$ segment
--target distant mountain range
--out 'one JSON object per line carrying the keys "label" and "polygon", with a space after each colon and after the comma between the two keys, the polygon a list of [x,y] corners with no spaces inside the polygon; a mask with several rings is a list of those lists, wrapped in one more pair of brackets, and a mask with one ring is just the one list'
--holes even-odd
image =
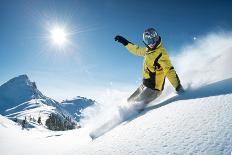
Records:
{"label": "distant mountain range", "polygon": [[79,122],[82,116],[81,115],[83,110],[86,108],[90,106],[93,106],[95,103],[95,101],[90,99],[84,98],[86,97],[77,96],[77,97],[71,100],[65,100],[61,102],[61,106],[67,111],[71,114],[74,119]]}
{"label": "distant mountain range", "polygon": [[82,110],[86,108],[95,104],[96,102],[93,100],[82,97],[79,96],[71,100],[67,100],[60,102],[55,101],[55,100],[45,96],[38,90],[35,82],[30,81],[27,75],[21,75],[8,81],[0,86],[0,114],[9,118],[13,120],[21,121],[27,118],[27,121],[32,127],[38,125],[36,123],[39,117],[41,117],[42,124],[45,126],[46,121],[51,114],[56,114],[60,118],[64,120],[68,118],[73,122],[75,122],[77,125],[81,118],[81,114]]}

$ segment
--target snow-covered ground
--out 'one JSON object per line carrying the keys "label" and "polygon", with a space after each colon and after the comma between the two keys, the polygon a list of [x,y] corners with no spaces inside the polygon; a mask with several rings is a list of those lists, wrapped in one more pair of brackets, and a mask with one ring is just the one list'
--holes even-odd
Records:
{"label": "snow-covered ground", "polygon": [[27,130],[21,130],[21,128],[17,127],[11,127],[7,128],[0,125],[0,145],[1,155],[21,155],[26,154],[24,155],[39,154],[37,155],[46,154],[55,154],[53,155],[60,154],[66,154],[67,151],[69,151],[78,146],[78,147],[82,145],[84,140],[85,141],[89,141],[91,139],[86,136],[82,136],[85,134],[82,134],[81,130],[63,131],[59,131],[55,132],[47,130],[41,127],[34,128],[29,131]]}
{"label": "snow-covered ground", "polygon": [[[104,135],[100,137],[84,148],[79,148],[75,150],[81,154],[158,154],[203,154],[207,155],[218,154],[229,154],[232,150],[232,93],[232,78],[228,81],[222,81],[219,85],[229,84],[228,86],[231,90],[227,94],[219,95],[221,92],[216,89],[212,94],[207,92],[216,85],[214,84],[208,86],[199,95],[197,90],[185,94],[185,95],[178,97],[174,97],[164,101],[157,105],[152,105],[143,112],[141,114],[135,115],[131,118]],[[102,148],[98,146],[105,146]],[[192,92],[195,95],[191,95]]]}
{"label": "snow-covered ground", "polygon": [[[146,110],[141,113],[136,113],[127,120],[103,135],[92,141],[88,134],[92,131],[86,128],[68,131],[54,132],[42,129],[32,129],[31,131],[23,130],[5,125],[0,126],[0,142],[1,154],[29,154],[105,154],[189,154],[220,155],[222,154],[229,155],[232,150],[232,93],[232,79],[228,79],[220,82],[211,84],[200,90],[193,90],[185,93],[184,95],[168,99],[158,104],[150,105]],[[223,86],[223,91],[220,87]]]}
{"label": "snow-covered ground", "polygon": [[[56,132],[47,130],[39,127],[29,130],[22,130],[4,117],[0,116],[0,149],[2,155],[32,155],[50,154],[59,155],[65,155],[70,154],[74,155],[85,154],[156,154],[160,155],[173,154],[178,154],[225,155],[230,155],[232,151],[232,72],[230,63],[232,58],[232,38],[224,34],[212,34],[189,47],[184,49],[185,53],[174,59],[180,61],[177,65],[177,71],[183,65],[183,72],[179,72],[182,80],[187,91],[183,94],[179,96],[174,95],[173,88],[167,86],[162,97],[148,106],[143,112],[139,113],[135,111],[129,106],[121,105],[115,106],[117,102],[112,103],[112,109],[106,109],[104,115],[104,108],[86,110],[86,115],[89,120],[83,120],[83,128],[68,131]],[[100,133],[96,139],[92,140],[89,135],[95,132]],[[203,58],[198,56],[204,54]],[[193,63],[194,60],[199,63]],[[185,67],[182,63],[186,64]]]}

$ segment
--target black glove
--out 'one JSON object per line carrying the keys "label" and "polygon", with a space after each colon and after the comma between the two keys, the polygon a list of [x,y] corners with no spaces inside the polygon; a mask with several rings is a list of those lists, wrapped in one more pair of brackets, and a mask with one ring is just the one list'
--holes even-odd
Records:
{"label": "black glove", "polygon": [[128,40],[123,37],[119,35],[118,35],[114,38],[115,40],[116,41],[123,44],[125,46],[129,43],[130,43]]}

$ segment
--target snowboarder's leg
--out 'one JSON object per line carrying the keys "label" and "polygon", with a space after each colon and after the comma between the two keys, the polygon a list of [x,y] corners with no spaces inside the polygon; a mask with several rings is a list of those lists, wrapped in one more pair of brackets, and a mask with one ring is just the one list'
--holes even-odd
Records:
{"label": "snowboarder's leg", "polygon": [[128,99],[128,102],[134,104],[132,103],[138,104],[139,108],[137,109],[143,109],[143,107],[144,107],[152,101],[154,100],[161,95],[161,91],[154,90],[147,87],[142,84]]}
{"label": "snowboarder's leg", "polygon": [[126,100],[130,103],[135,101],[135,100],[139,95],[142,91],[144,87],[143,83],[138,89],[137,87],[137,90]]}
{"label": "snowboarder's leg", "polygon": [[135,102],[141,102],[145,104],[148,104],[157,98],[161,95],[161,91],[151,89],[147,87],[144,87],[143,91],[142,91],[136,99]]}

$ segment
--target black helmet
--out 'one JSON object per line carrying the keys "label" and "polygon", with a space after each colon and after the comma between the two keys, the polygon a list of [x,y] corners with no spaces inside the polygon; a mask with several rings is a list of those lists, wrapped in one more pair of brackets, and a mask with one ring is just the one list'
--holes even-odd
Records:
{"label": "black helmet", "polygon": [[150,47],[154,46],[158,43],[160,38],[157,32],[154,28],[149,28],[145,30],[143,34],[143,41],[146,45]]}

